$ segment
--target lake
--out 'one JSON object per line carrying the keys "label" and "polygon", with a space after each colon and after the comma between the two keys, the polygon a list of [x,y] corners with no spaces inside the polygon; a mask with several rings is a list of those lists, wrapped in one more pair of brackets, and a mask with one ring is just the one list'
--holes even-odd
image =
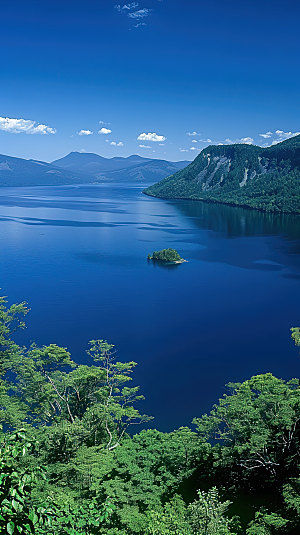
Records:
{"label": "lake", "polygon": [[[106,184],[76,186],[13,188],[0,188],[0,293],[9,297],[9,303],[27,301],[31,311],[26,320],[27,329],[14,337],[18,342],[27,344],[34,340],[39,345],[54,343],[69,348],[76,363],[90,363],[85,351],[90,339],[101,338],[116,345],[119,360],[138,362],[131,385],[139,384],[146,398],[139,406],[140,411],[156,417],[150,425],[166,432],[190,423],[193,417],[205,413],[227,391],[225,384],[231,381],[243,381],[255,374],[270,372],[285,379],[300,376],[300,364],[298,350],[290,338],[290,326],[300,326],[300,217],[292,215],[275,215],[221,205],[190,201],[166,201],[142,195],[143,185]],[[188,262],[181,265],[162,267],[147,261],[147,254],[168,247],[175,248]]]}

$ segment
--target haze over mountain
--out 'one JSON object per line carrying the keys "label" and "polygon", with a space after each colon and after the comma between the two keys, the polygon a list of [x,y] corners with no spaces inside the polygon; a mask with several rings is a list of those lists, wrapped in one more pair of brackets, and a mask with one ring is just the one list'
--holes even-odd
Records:
{"label": "haze over mountain", "polygon": [[0,186],[24,186],[47,185],[57,185],[78,183],[90,181],[89,179],[85,179],[85,177],[71,171],[59,169],[49,163],[12,157],[4,155],[0,155]]}
{"label": "haze over mountain", "polygon": [[144,193],[157,197],[195,199],[244,206],[272,212],[291,212],[300,213],[300,134],[287,140],[270,147],[264,148],[254,145],[240,144],[209,146],[202,150],[193,162],[184,169],[179,171],[146,189]]}
{"label": "haze over mountain", "polygon": [[120,157],[116,157],[109,159],[103,157],[97,154],[89,153],[72,152],[61,159],[53,161],[52,165],[65,169],[92,175],[102,181],[155,181],[159,178],[163,178],[187,166],[191,162],[187,161],[170,162],[163,160],[144,158],[138,155],[132,155],[126,158]]}
{"label": "haze over mountain", "polygon": [[92,183],[102,183],[106,181],[154,182],[175,172],[190,162],[169,162],[162,160],[145,159],[137,155],[126,158],[117,158],[107,159],[95,154],[72,152],[63,159],[50,163],[34,160],[27,160],[4,155],[0,155],[0,186],[20,186],[53,185]]}

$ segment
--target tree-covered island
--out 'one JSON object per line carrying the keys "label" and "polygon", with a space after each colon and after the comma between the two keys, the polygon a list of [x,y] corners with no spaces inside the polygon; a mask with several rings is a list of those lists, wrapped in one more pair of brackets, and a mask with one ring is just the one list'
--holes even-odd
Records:
{"label": "tree-covered island", "polygon": [[166,249],[162,249],[161,251],[154,251],[152,255],[148,254],[148,260],[160,261],[163,262],[168,263],[172,263],[176,264],[185,262],[187,261],[182,258],[181,258],[179,254],[175,249],[170,248]]}

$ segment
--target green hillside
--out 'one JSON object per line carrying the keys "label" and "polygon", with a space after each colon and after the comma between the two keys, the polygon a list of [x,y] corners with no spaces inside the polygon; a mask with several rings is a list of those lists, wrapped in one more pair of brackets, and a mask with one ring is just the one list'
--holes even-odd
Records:
{"label": "green hillside", "polygon": [[251,145],[241,144],[210,146],[203,149],[193,162],[185,168],[144,190],[144,194],[164,198],[175,198],[196,199],[242,206],[273,212],[300,213],[300,134],[292,138],[267,148]]}

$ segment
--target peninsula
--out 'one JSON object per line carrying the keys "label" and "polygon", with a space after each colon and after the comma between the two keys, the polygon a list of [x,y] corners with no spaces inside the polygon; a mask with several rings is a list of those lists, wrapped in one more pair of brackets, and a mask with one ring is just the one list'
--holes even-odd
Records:
{"label": "peninsula", "polygon": [[143,193],[151,196],[169,199],[187,199],[207,201],[247,207],[269,212],[300,213],[300,134],[289,139],[272,146],[264,148],[258,146],[245,144],[217,145],[205,147],[190,165],[144,190]]}

